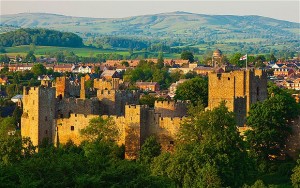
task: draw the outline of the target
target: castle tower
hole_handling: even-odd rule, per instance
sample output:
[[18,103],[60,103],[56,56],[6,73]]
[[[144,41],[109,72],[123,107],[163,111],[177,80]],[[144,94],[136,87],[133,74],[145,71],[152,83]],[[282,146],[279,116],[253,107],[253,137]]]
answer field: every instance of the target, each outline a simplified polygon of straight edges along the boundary
[[82,76],[81,78],[81,82],[80,97],[81,99],[85,99],[86,98],[85,83],[85,77]]
[[56,96],[66,97],[69,97],[65,95],[67,95],[68,86],[67,88],[67,79],[64,75],[63,77],[57,77],[55,82],[56,92]]
[[21,119],[21,133],[22,137],[30,137],[33,144],[36,146],[42,143],[43,140],[47,140],[51,143],[53,141],[54,135],[53,124],[55,116],[55,88],[45,87],[42,86],[38,87],[24,87],[23,94],[23,113]]
[[148,110],[147,106],[135,105],[126,105],[125,108],[125,125],[126,123],[125,130],[125,158],[128,159],[135,159],[138,157],[138,153],[140,150],[141,146],[143,143],[146,136],[146,132],[147,110]]
[[212,109],[219,106],[220,102],[225,101],[227,106],[229,110],[235,112],[238,126],[243,126],[245,123],[246,117],[250,109],[250,106],[258,101],[264,101],[267,97],[267,76],[265,71],[261,70],[246,70],[241,71],[234,71],[234,72],[218,74],[219,73],[210,73],[209,76],[208,109]]

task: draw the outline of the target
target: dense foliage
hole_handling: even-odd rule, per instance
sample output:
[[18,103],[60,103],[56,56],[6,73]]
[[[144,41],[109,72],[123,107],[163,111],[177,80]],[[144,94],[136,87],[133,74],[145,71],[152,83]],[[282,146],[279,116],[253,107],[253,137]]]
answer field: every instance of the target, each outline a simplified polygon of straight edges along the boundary
[[181,127],[176,145],[175,151],[173,154],[165,153],[154,159],[151,169],[154,174],[162,176],[166,176],[174,180],[179,187],[228,187],[226,186],[236,187],[240,186],[247,181],[247,177],[251,165],[249,165],[249,160],[247,156],[246,149],[236,127],[235,120],[233,113],[228,111],[228,110],[223,103],[221,106],[211,111],[204,111],[204,108],[194,107],[199,109],[194,109],[185,123]]
[[207,78],[197,77],[186,81],[178,86],[176,92],[175,99],[182,100],[189,100],[195,105],[199,102],[203,103],[206,107],[208,103],[208,80]]
[[0,46],[9,47],[13,46],[26,45],[33,44],[43,46],[55,46],[76,47],[80,47],[83,45],[82,40],[79,36],[73,33],[67,32],[62,32],[53,30],[43,29],[31,29],[27,28],[25,29],[20,29],[13,31],[1,34],[0,37]]
[[291,95],[285,90],[281,89],[274,85],[269,85],[269,98],[263,102],[259,102],[253,105],[250,110],[249,115],[247,119],[247,125],[252,128],[244,134],[246,134],[248,143],[252,151],[259,157],[263,159],[275,158],[281,155],[282,149],[284,148],[286,139],[291,132],[291,124],[292,120],[298,116],[300,111],[299,105]]
[[152,81],[154,82],[158,82],[163,89],[167,88],[172,82],[172,78],[171,78],[167,68],[165,67],[161,68],[159,64],[154,64],[152,61],[148,62],[144,60],[141,60],[136,68],[132,70],[127,70],[124,75],[123,77],[125,81],[130,81],[128,82],[134,83],[137,81],[144,81],[148,82]]

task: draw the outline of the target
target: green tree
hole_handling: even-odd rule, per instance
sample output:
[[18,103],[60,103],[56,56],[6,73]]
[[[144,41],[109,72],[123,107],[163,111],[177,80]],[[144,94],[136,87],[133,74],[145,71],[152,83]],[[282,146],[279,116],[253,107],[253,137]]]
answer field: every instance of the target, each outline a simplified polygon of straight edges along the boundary
[[147,94],[143,95],[139,100],[139,104],[142,105],[148,105],[150,107],[154,107],[155,100],[157,99],[155,96]]
[[89,141],[102,140],[107,141],[111,141],[115,142],[118,137],[119,133],[117,129],[116,130],[116,125],[113,119],[111,118],[103,119],[105,118],[100,117],[92,119],[91,119],[88,126],[80,131],[81,135],[87,140]]
[[4,55],[0,55],[0,63],[9,63],[10,62],[10,58],[5,54]]
[[191,79],[183,83],[178,86],[176,92],[175,99],[180,100],[191,100],[191,102],[195,105],[196,105],[198,101],[204,102],[203,103],[206,107],[208,103],[208,82],[207,78],[197,77],[192,79]]
[[36,58],[33,51],[29,51],[26,56],[25,59],[26,62],[35,62],[36,60]]
[[43,75],[47,73],[47,70],[44,65],[40,64],[35,64],[32,68],[31,70],[32,72],[36,77],[39,76]]
[[192,109],[189,113],[188,119],[181,125],[176,143],[175,153],[169,154],[163,154],[153,160],[151,168],[153,174],[166,176],[174,180],[179,187],[225,187],[229,186],[234,187],[239,187],[245,182],[248,177],[247,172],[250,166],[249,161],[244,143],[237,129],[233,112],[230,113],[223,102],[220,106],[211,111],[198,110],[204,107]]
[[187,51],[183,51],[181,54],[181,59],[188,60],[189,60],[190,63],[194,62],[194,56],[192,52]]
[[158,69],[162,69],[164,66],[163,52],[160,52],[158,56],[158,60],[156,65]]
[[150,165],[154,158],[155,157],[159,156],[161,152],[161,145],[159,144],[154,136],[151,136],[147,138],[141,148],[140,153],[139,151],[139,156],[138,161],[142,163],[143,164]]
[[236,65],[240,67],[245,67],[245,60],[240,60],[240,59],[243,55],[240,53],[235,53],[235,54],[231,56],[229,61],[232,65]]
[[126,67],[129,67],[129,65],[128,61],[122,61],[121,64],[122,65]]
[[4,73],[4,74],[9,72],[9,68],[8,65],[5,65],[3,69],[1,69],[0,73]]
[[300,157],[297,161],[297,164],[293,170],[293,174],[291,175],[291,179],[293,187],[298,188],[300,187]]
[[249,116],[247,118],[247,125],[252,128],[245,133],[247,140],[251,150],[261,159],[269,159],[270,157],[279,156],[281,153],[281,149],[284,147],[287,136],[290,134],[291,130],[290,126],[292,119],[297,117],[299,113],[299,106],[291,95],[285,91],[276,87],[272,86],[268,89],[272,93],[270,98],[262,102],[255,103],[251,108],[249,112]]

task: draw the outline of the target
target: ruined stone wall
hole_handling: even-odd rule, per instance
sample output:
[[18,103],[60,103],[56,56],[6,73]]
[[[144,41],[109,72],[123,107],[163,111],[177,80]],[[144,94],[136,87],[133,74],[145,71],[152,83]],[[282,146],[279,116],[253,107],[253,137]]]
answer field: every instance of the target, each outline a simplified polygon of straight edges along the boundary
[[80,130],[85,128],[85,127],[89,125],[89,122],[91,119],[99,117],[99,115],[94,115],[74,114],[70,114],[70,118],[59,118],[55,120],[54,131],[55,129],[55,136],[54,143],[57,144],[66,144],[70,139],[74,144],[79,145],[83,141],[83,137],[80,134]]
[[55,83],[53,83],[53,87],[56,87],[56,97],[60,96],[63,97],[79,97],[80,95],[80,86],[79,84],[74,82],[75,81],[70,81],[69,78],[65,77],[57,77]]
[[187,111],[187,107],[188,103],[183,101],[155,101],[154,108],[156,113],[160,113],[162,117],[182,117],[186,115]]
[[32,141],[33,145],[37,146],[37,145],[41,144],[44,139],[48,139],[51,142],[53,139],[53,132],[52,127],[55,116],[55,89],[47,87],[40,86],[42,87],[24,87],[23,96],[23,113],[21,119],[21,133],[22,137],[30,137]]
[[56,110],[58,119],[59,118],[65,118],[69,117],[71,113],[82,114],[87,115],[92,114],[99,115],[101,111],[100,106],[100,104],[97,98],[86,99],[72,98],[64,98],[60,99],[58,98],[56,103],[57,107]]
[[[83,140],[84,142],[84,138],[81,134],[80,131],[88,126],[91,119],[98,118],[99,116],[100,115],[94,115],[74,114],[70,114],[70,117],[66,118],[59,118],[55,120],[54,126],[55,134],[54,143],[57,144],[65,144],[70,140],[74,142],[74,144],[79,145]],[[117,130],[119,132],[117,140],[118,145],[124,145],[125,143],[125,120],[124,116],[119,117],[115,116],[101,116],[101,117],[105,119],[109,117],[115,122]]]
[[112,78],[114,79],[107,81],[107,80],[96,78],[98,79],[94,79],[94,88],[100,90],[112,90],[119,89],[119,85],[123,82],[118,78]]
[[117,115],[119,116],[124,115],[125,111],[125,105],[128,104],[137,104],[138,102],[139,97],[139,93],[134,91],[114,90],[97,90],[97,97],[100,101],[101,108],[102,110],[102,114],[109,115]]

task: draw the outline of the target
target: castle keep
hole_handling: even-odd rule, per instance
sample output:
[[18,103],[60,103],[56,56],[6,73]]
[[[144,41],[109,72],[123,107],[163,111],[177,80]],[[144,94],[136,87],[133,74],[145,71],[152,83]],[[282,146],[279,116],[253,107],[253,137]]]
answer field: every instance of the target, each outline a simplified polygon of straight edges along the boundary
[[208,98],[208,108],[212,109],[218,106],[220,102],[225,101],[227,106],[229,110],[234,112],[236,115],[237,124],[242,127],[245,123],[245,118],[250,110],[250,106],[255,103],[267,99],[267,75],[265,71],[261,70],[242,70],[238,71],[234,71],[229,73],[209,73],[209,87]]
[[[161,145],[163,150],[170,151],[173,149],[175,138],[181,123],[186,114],[188,102],[180,101],[156,101],[153,108],[143,105],[138,105],[139,92],[133,91],[121,90],[122,82],[119,78],[114,78],[109,80],[99,79],[94,79],[94,87],[89,89],[85,88],[85,77],[81,78],[80,85],[78,80],[73,81],[65,77],[59,77],[51,87],[51,83],[44,83],[39,87],[24,88],[23,103],[23,113],[21,119],[21,133],[23,137],[30,137],[34,145],[40,145],[45,138],[56,145],[66,143],[70,140],[79,145],[83,140],[79,131],[89,125],[89,121],[94,118],[101,117],[106,118],[110,117],[115,123],[116,127],[119,131],[119,136],[116,142],[120,145],[125,145],[125,157],[128,159],[135,159],[141,146],[144,142],[146,138],[152,135],[156,136]],[[266,73],[261,70],[250,70],[246,71],[236,71],[222,74],[212,73],[209,74],[209,96],[208,109],[212,109],[219,106],[220,102],[225,101],[229,110],[235,112],[238,125],[243,126],[245,122],[245,118],[252,104],[267,98],[267,80]]]

